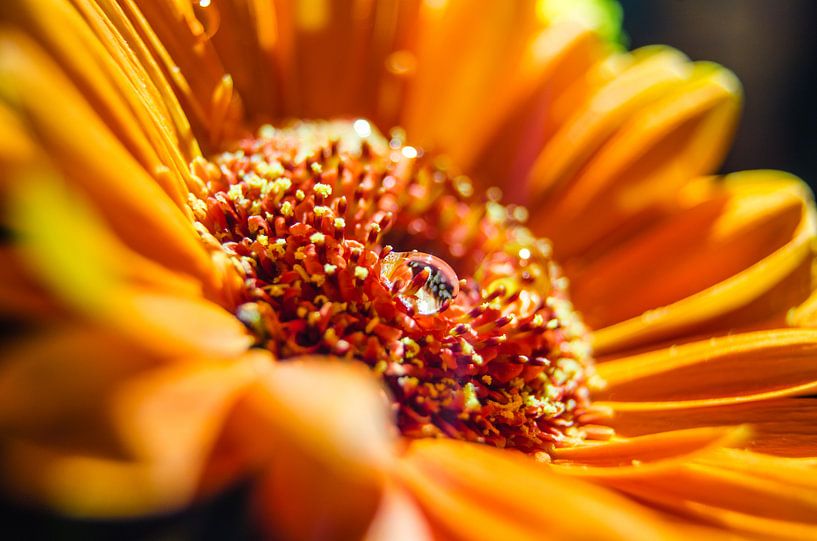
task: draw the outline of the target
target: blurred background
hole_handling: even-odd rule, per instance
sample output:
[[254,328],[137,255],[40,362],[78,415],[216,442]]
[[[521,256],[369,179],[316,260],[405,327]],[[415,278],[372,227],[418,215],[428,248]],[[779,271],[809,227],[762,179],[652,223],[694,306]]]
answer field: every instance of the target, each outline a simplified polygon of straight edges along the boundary
[[733,70],[743,84],[745,97],[743,114],[733,147],[723,167],[723,172],[747,169],[770,168],[787,170],[808,181],[814,191],[817,186],[817,29],[817,0],[620,0],[624,15],[623,25],[631,48],[661,43],[680,49],[694,60],[712,60]]

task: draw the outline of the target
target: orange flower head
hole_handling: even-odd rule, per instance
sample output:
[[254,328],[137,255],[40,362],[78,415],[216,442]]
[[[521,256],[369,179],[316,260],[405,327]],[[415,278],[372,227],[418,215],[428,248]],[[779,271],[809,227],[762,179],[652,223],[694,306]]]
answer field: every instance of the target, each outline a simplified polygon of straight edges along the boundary
[[412,437],[447,436],[532,452],[584,439],[580,420],[590,412],[588,385],[594,376],[588,336],[567,295],[567,281],[552,258],[551,245],[524,227],[526,212],[522,207],[501,205],[497,189],[480,199],[467,177],[457,174],[444,162],[403,143],[399,129],[388,142],[364,120],[352,122],[300,123],[280,130],[268,126],[198,168],[207,192],[193,204],[207,230],[203,234],[221,244],[245,278],[236,315],[253,331],[258,345],[272,350],[279,358],[321,353],[362,360],[380,375],[390,390],[402,432]]

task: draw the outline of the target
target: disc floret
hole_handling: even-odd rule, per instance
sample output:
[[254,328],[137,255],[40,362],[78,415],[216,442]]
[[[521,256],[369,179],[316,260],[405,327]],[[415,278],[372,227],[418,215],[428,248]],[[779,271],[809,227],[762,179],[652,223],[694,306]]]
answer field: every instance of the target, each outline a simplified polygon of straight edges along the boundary
[[524,227],[525,209],[500,204],[497,189],[477,198],[469,180],[438,160],[404,144],[398,134],[388,142],[361,122],[301,123],[282,129],[263,127],[257,136],[239,141],[235,148],[195,167],[205,187],[203,196],[190,201],[203,236],[225,253],[238,267],[245,280],[234,309],[263,346],[283,360],[302,354],[326,354],[366,363],[383,379],[391,394],[399,427],[408,436],[448,436],[533,452],[574,442],[600,432],[585,423],[592,415],[588,388],[594,378],[587,332],[568,299],[567,281],[553,260],[549,242],[535,237]]

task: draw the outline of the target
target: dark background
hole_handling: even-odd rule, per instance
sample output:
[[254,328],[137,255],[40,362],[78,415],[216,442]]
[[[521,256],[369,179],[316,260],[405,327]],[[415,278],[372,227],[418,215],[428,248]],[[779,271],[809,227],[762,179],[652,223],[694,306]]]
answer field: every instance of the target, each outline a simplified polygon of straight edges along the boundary
[[744,84],[744,110],[733,147],[723,167],[722,172],[769,168],[789,171],[808,181],[814,191],[817,186],[817,0],[620,0],[624,14],[624,29],[629,38],[629,48],[663,43],[681,50],[694,60],[711,60],[731,69]]

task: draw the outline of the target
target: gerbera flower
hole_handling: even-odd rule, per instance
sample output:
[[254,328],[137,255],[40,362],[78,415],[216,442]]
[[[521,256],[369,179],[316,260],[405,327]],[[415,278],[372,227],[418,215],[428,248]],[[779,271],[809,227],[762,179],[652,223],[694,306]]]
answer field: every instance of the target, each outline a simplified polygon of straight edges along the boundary
[[812,282],[814,208],[807,187],[783,172],[757,171],[714,178],[739,112],[740,86],[728,71],[660,46],[624,53],[604,36],[616,35],[615,8],[605,3],[436,1],[368,2],[211,0],[142,3],[129,0],[7,0],[0,5],[0,151],[4,226],[0,294],[9,332],[0,374],[1,467],[5,497],[79,517],[138,517],[177,510],[252,478],[254,515],[275,538],[508,538],[671,539],[686,535],[803,539],[817,536],[814,401],[817,379]]

